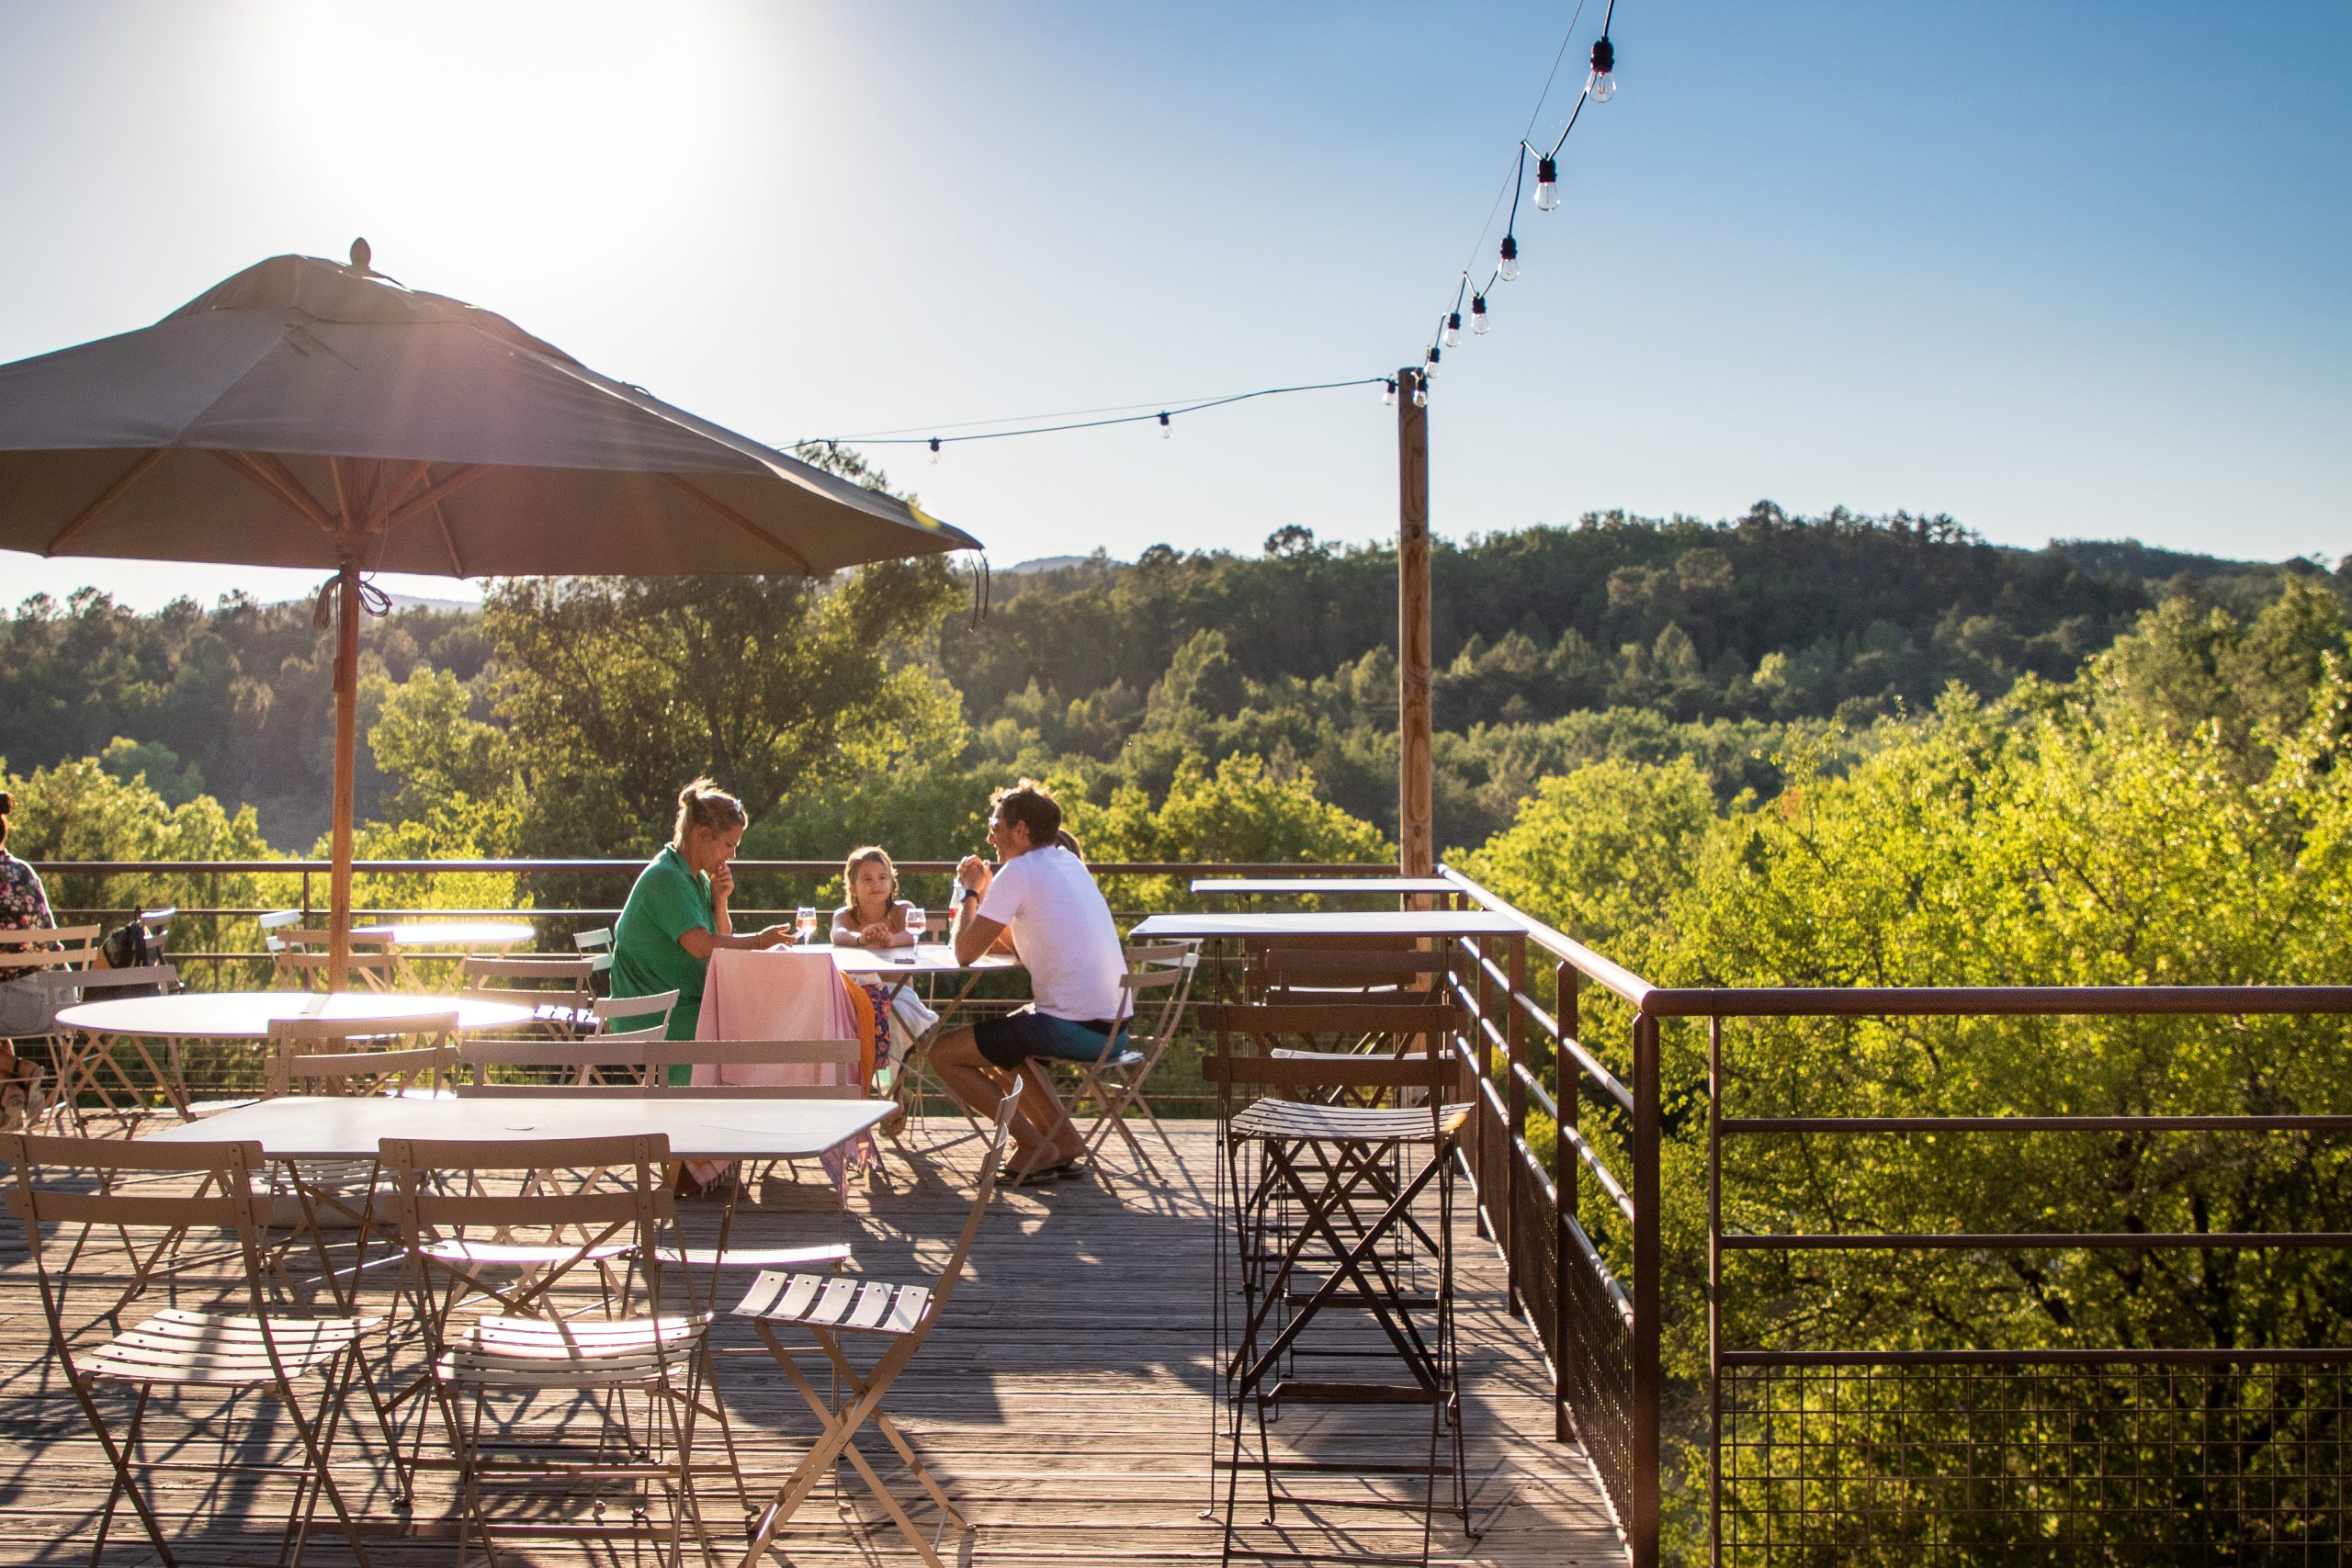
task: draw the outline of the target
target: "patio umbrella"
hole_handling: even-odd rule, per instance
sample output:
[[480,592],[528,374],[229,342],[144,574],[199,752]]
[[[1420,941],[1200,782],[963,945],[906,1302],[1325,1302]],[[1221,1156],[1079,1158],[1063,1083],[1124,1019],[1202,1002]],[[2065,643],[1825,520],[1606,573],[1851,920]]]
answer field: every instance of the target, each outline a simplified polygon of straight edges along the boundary
[[0,367],[0,548],[69,555],[317,568],[334,571],[337,627],[332,962],[342,975],[348,950],[357,642],[363,571],[480,575],[823,574],[863,562],[979,547],[977,540],[899,500],[842,479],[602,375],[496,314],[447,297],[411,290],[372,270],[364,240],[348,265],[308,256],[276,256],[238,273],[150,327]]

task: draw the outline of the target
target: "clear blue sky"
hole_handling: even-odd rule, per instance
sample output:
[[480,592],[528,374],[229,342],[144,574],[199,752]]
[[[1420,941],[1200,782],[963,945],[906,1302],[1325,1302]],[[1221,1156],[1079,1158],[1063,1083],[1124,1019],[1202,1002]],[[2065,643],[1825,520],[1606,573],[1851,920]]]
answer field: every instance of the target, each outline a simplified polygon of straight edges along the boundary
[[[602,369],[763,439],[789,438],[1187,398],[1379,373],[1417,358],[1464,263],[1491,265],[1489,212],[1574,5],[560,5],[0,4],[0,362],[144,324],[264,254],[336,254],[364,232],[387,273],[496,309]],[[1589,111],[1562,154],[1566,207],[1520,220],[1527,275],[1495,294],[1497,332],[1449,355],[1432,408],[1432,521],[1453,536],[1614,508],[1725,517],[1765,497],[1792,510],[1946,511],[1999,543],[2099,536],[2263,559],[2352,549],[2352,6],[1620,0],[1618,99]],[[1394,532],[1394,421],[1370,390],[1266,400],[1148,427],[955,447],[936,468],[914,450],[871,450],[930,509],[981,536],[998,563],[1100,547],[1127,558],[1152,542],[1250,550],[1285,523],[1351,540]],[[0,601],[93,581],[144,606],[182,592],[299,592],[302,576],[0,556]],[[1537,137],[1556,134],[1605,0],[1589,0]]]

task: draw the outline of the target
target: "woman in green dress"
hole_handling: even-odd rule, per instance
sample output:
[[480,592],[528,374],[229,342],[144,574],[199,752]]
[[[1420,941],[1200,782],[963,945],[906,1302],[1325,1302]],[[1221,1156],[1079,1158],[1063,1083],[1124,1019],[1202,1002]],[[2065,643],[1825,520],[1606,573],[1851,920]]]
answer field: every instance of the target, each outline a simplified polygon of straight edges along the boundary
[[[711,953],[720,949],[758,949],[787,944],[795,939],[792,927],[775,924],[748,935],[734,935],[728,906],[734,881],[729,866],[749,820],[739,799],[699,778],[681,790],[672,841],[656,854],[637,879],[615,929],[611,981],[614,997],[648,996],[676,989],[679,998],[667,1017],[667,1039],[694,1039]],[[616,1030],[650,1026],[659,1014],[615,1021]]]

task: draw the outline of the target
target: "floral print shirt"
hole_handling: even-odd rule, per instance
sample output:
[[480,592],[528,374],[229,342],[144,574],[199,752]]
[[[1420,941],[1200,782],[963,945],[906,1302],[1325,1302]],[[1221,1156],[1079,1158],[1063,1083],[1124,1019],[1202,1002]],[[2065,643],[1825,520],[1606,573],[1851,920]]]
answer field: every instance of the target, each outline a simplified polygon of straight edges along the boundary
[[33,867],[4,851],[0,851],[0,930],[44,929],[55,925],[43,886]]

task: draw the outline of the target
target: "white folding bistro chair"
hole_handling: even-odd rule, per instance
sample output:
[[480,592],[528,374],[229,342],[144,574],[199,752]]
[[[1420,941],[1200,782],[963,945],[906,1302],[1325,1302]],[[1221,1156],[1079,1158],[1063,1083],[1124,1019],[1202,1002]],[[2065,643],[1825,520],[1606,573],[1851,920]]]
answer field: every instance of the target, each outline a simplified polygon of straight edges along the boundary
[[[299,1314],[269,1299],[263,1258],[265,1224],[253,1190],[265,1172],[258,1143],[158,1143],[12,1135],[0,1138],[0,1153],[17,1168],[12,1209],[24,1223],[32,1267],[49,1327],[49,1349],[114,1472],[95,1531],[90,1561],[99,1562],[118,1511],[126,1499],[164,1564],[184,1563],[148,1483],[160,1473],[194,1474],[232,1485],[232,1523],[283,1518],[277,1561],[300,1563],[320,1502],[326,1501],[361,1568],[370,1562],[356,1522],[329,1465],[345,1399],[356,1383],[374,1404],[378,1435],[390,1452],[392,1437],[362,1361],[361,1344],[379,1319]],[[124,1330],[120,1316],[162,1277],[142,1272],[113,1312],[90,1321],[86,1308],[68,1313],[70,1268],[51,1267],[42,1230],[69,1226],[153,1229],[176,1235],[194,1227],[233,1233],[238,1269],[223,1278],[215,1304],[190,1308],[188,1280],[169,1276],[168,1301]],[[282,1426],[263,1418],[259,1431],[292,1431],[291,1454],[280,1437],[277,1457],[242,1454],[227,1468],[207,1439],[193,1452],[175,1440],[153,1452],[148,1418],[159,1394],[166,1404],[232,1416],[247,1393],[273,1400],[285,1415]],[[249,1488],[268,1475],[290,1479],[293,1492],[282,1513],[259,1502]],[[107,1415],[114,1389],[132,1395],[119,1425]]]
[[[158,1091],[183,1118],[191,1113],[174,1044],[163,1044],[164,1056],[157,1058],[158,1042],[139,1035],[115,1039],[82,1032],[54,1030],[51,1035],[54,1090],[48,1110],[56,1122],[71,1121],[79,1131],[92,1113],[103,1111],[118,1118],[126,1131],[151,1111],[150,1096]],[[41,970],[35,978],[51,990],[54,1005],[61,1009],[83,1000],[91,989],[122,987],[169,993],[181,989],[180,976],[170,964],[155,964],[130,969]],[[135,1067],[144,1067],[144,1078],[135,1076]]]
[[613,963],[614,930],[610,926],[577,931],[572,935],[576,949],[592,965],[592,987],[599,997],[609,995],[610,975]]
[[468,957],[459,965],[458,995],[465,999],[500,1002],[531,1008],[534,1017],[524,1028],[561,1037],[576,1036],[594,1025],[594,964],[588,958],[526,957],[510,958]]
[[[427,1359],[427,1387],[453,1453],[447,1461],[410,1453],[403,1473],[447,1465],[456,1470],[462,1495],[459,1554],[477,1538],[496,1562],[486,1486],[501,1480],[556,1488],[565,1501],[577,1502],[582,1483],[613,1483],[627,1490],[630,1516],[648,1520],[641,1489],[650,1482],[666,1496],[668,1560],[676,1565],[689,1529],[707,1554],[712,1546],[695,1495],[695,1436],[699,1388],[707,1374],[707,1314],[665,1309],[661,1273],[647,1271],[647,1312],[628,1316],[570,1310],[558,1295],[575,1269],[617,1252],[649,1255],[675,1223],[666,1137],[654,1135],[488,1143],[385,1140],[380,1156],[397,1188],[396,1217],[408,1264],[401,1303],[421,1330]],[[533,1235],[549,1261],[524,1288],[492,1280],[481,1266],[486,1248],[510,1247]],[[514,1521],[516,1531],[629,1533],[605,1514],[604,1486],[591,1487],[587,1510]],[[590,1440],[552,1445],[578,1429],[573,1421],[541,1419],[545,1399],[582,1400],[594,1413]],[[592,1168],[605,1174],[594,1186],[559,1191],[536,1179],[548,1168]],[[461,1322],[455,1308],[477,1294],[496,1303],[491,1313]]]
[[[973,1203],[952,1252],[941,1272],[927,1283],[899,1285],[827,1273],[763,1270],[732,1313],[750,1321],[770,1354],[820,1420],[823,1433],[754,1524],[742,1568],[756,1564],[817,1484],[845,1457],[928,1567],[943,1568],[934,1542],[945,1528],[970,1529],[898,1426],[880,1407],[886,1394],[934,1330],[964,1273],[966,1263],[995,1190],[1021,1089],[1017,1078],[997,1110]],[[854,1441],[868,1420],[882,1433],[939,1511],[939,1523],[927,1540]],[[836,1375],[839,1392],[829,1400],[801,1370],[784,1333],[807,1333],[825,1354]],[[886,1345],[879,1358],[861,1375],[842,1348],[850,1336],[864,1336]]]

